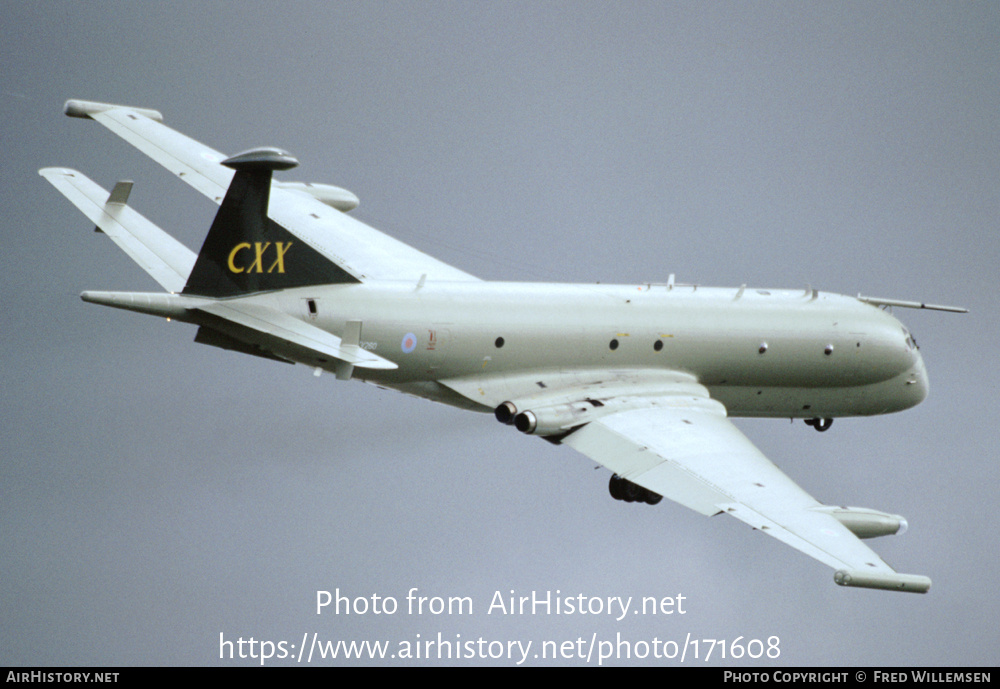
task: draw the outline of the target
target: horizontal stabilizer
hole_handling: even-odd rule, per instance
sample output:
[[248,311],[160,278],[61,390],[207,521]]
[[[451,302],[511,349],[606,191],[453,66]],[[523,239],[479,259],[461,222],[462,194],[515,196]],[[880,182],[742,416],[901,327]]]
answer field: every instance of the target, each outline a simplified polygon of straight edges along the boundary
[[343,339],[292,316],[265,306],[176,294],[153,293],[87,291],[81,294],[82,301],[198,324],[212,331],[199,336],[197,341],[236,350],[320,367],[348,377],[353,368],[390,370],[398,368],[395,363],[359,347],[362,322],[348,321]]
[[196,256],[193,252],[133,209],[124,204],[132,187],[130,182],[119,182],[111,194],[78,171],[65,168],[45,168],[38,172],[44,177],[165,289],[171,292],[181,292],[194,265]]
[[216,317],[217,321],[204,323],[213,328],[242,341],[262,348],[278,356],[303,363],[336,371],[344,369],[342,364],[360,368],[389,370],[398,368],[396,364],[359,347],[328,332],[289,315],[263,306],[233,302],[214,301],[198,307],[199,312]]

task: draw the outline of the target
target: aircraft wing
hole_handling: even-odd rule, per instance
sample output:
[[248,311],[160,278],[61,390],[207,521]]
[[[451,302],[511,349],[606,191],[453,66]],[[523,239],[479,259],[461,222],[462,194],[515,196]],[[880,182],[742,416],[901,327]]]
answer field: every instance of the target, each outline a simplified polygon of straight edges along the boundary
[[[872,511],[825,506],[810,496],[759,451],[729,420],[724,405],[710,398],[708,390],[680,374],[656,373],[644,388],[634,382],[643,378],[640,373],[606,372],[601,382],[581,385],[579,377],[570,390],[559,391],[556,379],[545,380],[547,400],[540,398],[535,387],[535,399],[518,407],[538,405],[540,418],[548,401],[558,401],[547,409],[557,409],[565,429],[551,435],[630,482],[707,516],[726,513],[836,569],[835,582],[844,585],[926,593],[931,583],[927,577],[897,573],[837,517],[850,521],[853,515],[868,516]],[[443,381],[455,390],[489,396],[491,382],[481,379],[477,381]],[[510,381],[498,382],[510,392]]]
[[[269,216],[276,222],[337,264],[360,281],[371,279],[400,280],[446,280],[471,281],[479,279],[374,229],[298,189],[284,187],[281,182],[273,182],[270,194]],[[163,125],[160,113],[152,110],[70,99],[66,104],[66,115],[94,119],[160,164],[216,203],[221,203],[235,172],[221,164],[228,156]]]
[[97,228],[108,236],[166,290],[177,293],[182,291],[196,259],[193,252],[126,204],[131,182],[120,182],[110,194],[80,172],[65,168],[43,168],[40,173],[93,222]]

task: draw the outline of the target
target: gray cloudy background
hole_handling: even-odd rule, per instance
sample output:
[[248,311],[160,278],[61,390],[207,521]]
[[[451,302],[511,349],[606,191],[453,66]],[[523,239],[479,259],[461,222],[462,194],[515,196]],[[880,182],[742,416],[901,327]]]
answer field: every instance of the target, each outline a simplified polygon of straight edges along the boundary
[[[994,665],[1000,648],[997,537],[997,310],[1000,4],[930,3],[23,2],[3,0],[0,36],[3,345],[0,461],[0,665],[248,664],[218,658],[219,637],[299,641],[305,631],[333,639],[466,640],[610,640],[780,638],[781,657],[760,665]],[[968,316],[896,309],[918,339],[931,375],[931,397],[918,408],[889,417],[839,420],[825,435],[783,420],[737,422],[768,456],[821,501],[881,508],[908,516],[910,533],[872,543],[887,562],[935,580],[926,597],[839,588],[827,568],[734,520],[705,518],[670,503],[646,509],[610,500],[606,472],[573,451],[521,435],[481,416],[193,343],[194,327],[82,303],[83,289],[155,290],[157,286],[36,173],[44,166],[74,166],[104,186],[134,178],[132,206],[197,250],[216,207],[95,123],[65,118],[60,107],[71,96],[161,109],[167,124],[227,153],[273,144],[297,154],[303,165],[282,178],[334,183],[360,195],[359,219],[483,278],[592,282],[682,281],[716,285],[813,288],[968,306]],[[636,597],[685,595],[685,616],[502,616],[485,612],[496,590]],[[315,591],[338,588],[353,596],[471,596],[472,616],[315,616]]]

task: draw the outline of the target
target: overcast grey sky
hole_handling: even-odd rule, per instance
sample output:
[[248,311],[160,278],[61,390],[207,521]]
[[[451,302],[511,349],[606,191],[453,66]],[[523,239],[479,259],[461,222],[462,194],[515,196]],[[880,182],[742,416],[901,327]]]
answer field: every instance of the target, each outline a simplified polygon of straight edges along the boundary
[[[299,643],[305,632],[331,639],[503,641],[745,639],[780,637],[781,656],[757,665],[996,665],[998,603],[996,345],[1000,130],[1000,4],[983,3],[43,2],[0,1],[0,127],[6,156],[0,172],[3,206],[2,433],[0,437],[0,665],[243,664],[219,659],[219,635]],[[62,102],[75,97],[158,108],[173,127],[229,154],[262,144],[287,148],[303,165],[285,178],[338,184],[360,195],[363,221],[482,278],[593,282],[665,281],[819,289],[969,306],[970,315],[896,311],[923,347],[932,393],[921,407],[890,417],[839,420],[825,435],[782,420],[738,422],[760,449],[821,501],[873,507],[907,515],[910,532],[871,543],[890,564],[935,580],[926,597],[839,588],[827,568],[732,519],[706,518],[669,503],[645,509],[609,499],[606,472],[573,451],[519,435],[491,419],[308,371],[194,344],[192,327],[82,303],[83,289],[153,290],[156,285],[36,173],[47,165],[75,167],[106,187],[124,177],[137,181],[130,204],[197,250],[216,208],[97,124],[62,116]],[[685,596],[685,615],[579,616],[486,614],[495,591],[595,596]],[[472,615],[315,615],[315,591],[339,589],[352,597],[391,596],[470,596]]]

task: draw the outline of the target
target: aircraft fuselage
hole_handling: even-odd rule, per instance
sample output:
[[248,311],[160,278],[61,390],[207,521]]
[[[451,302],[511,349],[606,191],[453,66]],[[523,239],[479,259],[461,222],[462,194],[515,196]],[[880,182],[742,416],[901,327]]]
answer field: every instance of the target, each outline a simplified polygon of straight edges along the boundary
[[[437,394],[431,382],[498,373],[563,372],[617,369],[664,369],[688,373],[725,405],[730,415],[805,418],[879,414],[913,407],[927,396],[927,375],[915,343],[900,322],[881,309],[846,296],[810,291],[710,288],[681,285],[596,285],[484,282],[437,282],[419,286],[409,282],[371,282],[361,285],[317,286],[241,298],[275,307],[341,337],[348,321],[362,321],[360,346],[399,365],[394,371],[355,369],[354,377],[452,404],[448,394]],[[497,400],[483,399],[483,411],[490,410]]]

